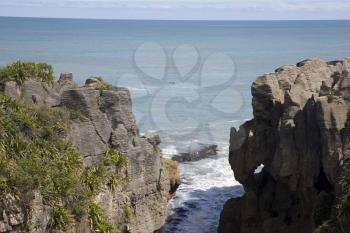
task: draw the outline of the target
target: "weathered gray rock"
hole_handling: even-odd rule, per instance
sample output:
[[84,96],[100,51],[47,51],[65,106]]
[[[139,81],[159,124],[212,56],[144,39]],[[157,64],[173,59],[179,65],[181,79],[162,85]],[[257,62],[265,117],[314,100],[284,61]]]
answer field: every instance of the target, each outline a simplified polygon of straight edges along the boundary
[[[7,195],[3,200],[0,209],[1,216],[0,217],[0,232],[26,232],[25,226],[31,225],[36,226],[37,232],[45,232],[47,225],[49,221],[52,209],[49,207],[43,204],[42,198],[39,192],[35,191],[31,191],[20,197],[12,195]],[[26,208],[28,204],[30,204],[30,208]]]
[[53,87],[56,93],[57,92],[60,96],[64,91],[77,88],[80,86],[73,80],[73,74],[71,73],[62,73],[60,76],[60,77],[57,82],[55,82]]
[[9,81],[4,84],[4,89],[3,91],[5,94],[14,98],[18,98],[20,95],[20,88],[18,84],[16,83],[18,82],[13,81]]
[[100,95],[100,91],[83,88],[74,89],[68,90],[62,93],[60,102],[60,106],[68,109],[71,111],[76,111],[83,115],[85,120],[77,119],[71,122],[71,127],[67,138],[83,153],[86,158],[85,161],[87,165],[94,161],[99,157],[101,157],[108,143],[113,129],[111,123],[108,119],[106,113],[102,112],[97,102],[97,99]]
[[35,191],[29,193],[25,199],[30,200],[31,206],[28,213],[28,223],[36,228],[37,232],[45,232],[47,228],[47,226],[50,220],[50,218],[52,211],[52,207],[47,206],[43,203],[43,199],[39,191]]
[[217,155],[217,145],[213,145],[200,143],[195,143],[197,144],[194,144],[190,147],[188,152],[184,153],[180,153],[179,155],[174,155],[172,158],[172,160],[180,162],[187,162],[196,161],[210,157]]
[[[17,98],[21,98],[28,102],[42,105],[60,107],[76,113],[80,116],[76,119],[71,119],[66,137],[84,156],[84,164],[88,166],[103,159],[105,148],[111,147],[127,155],[129,162],[126,172],[130,181],[114,190],[104,187],[95,199],[104,209],[108,219],[116,226],[128,226],[130,233],[150,233],[160,228],[164,223],[167,216],[167,203],[171,187],[168,175],[161,159],[159,146],[160,140],[158,135],[140,136],[132,110],[130,92],[124,88],[114,87],[110,90],[96,90],[88,85],[79,88],[74,82],[71,74],[62,74],[59,80],[51,85],[29,79],[20,86],[13,82],[5,83],[5,93]],[[0,220],[0,232],[15,232],[27,224],[32,224],[39,233],[48,231],[48,223],[51,209],[43,204],[39,193],[29,194],[27,199],[34,205],[29,212],[21,205],[21,198],[15,196],[16,200],[8,199],[9,203],[4,205],[12,210],[11,215],[0,209],[3,216]],[[89,227],[83,224],[78,224],[76,228],[78,232],[90,232]],[[125,219],[125,205],[130,209],[131,219]],[[90,80],[88,83],[95,83]]]
[[[254,119],[243,124],[238,131],[231,129],[230,153],[229,161],[234,172],[235,178],[244,185],[246,193],[243,197],[230,200],[226,203],[222,212],[218,232],[223,233],[311,233],[324,219],[318,218],[317,206],[321,196],[325,194],[335,196],[338,191],[337,181],[340,171],[340,166],[344,161],[349,159],[350,145],[349,122],[350,98],[350,59],[326,63],[319,59],[302,61],[296,65],[285,66],[278,69],[273,73],[259,77],[252,85],[252,100]],[[263,163],[264,169],[258,174],[253,171]]]
[[54,106],[59,105],[60,101],[60,94],[66,90],[76,88],[79,86],[73,81],[73,76],[70,72],[69,74],[61,74],[60,79],[56,82],[51,83],[47,83],[31,79],[25,81],[23,84],[19,85],[17,82],[13,81],[6,82],[3,86],[3,90],[2,90],[5,94],[14,98],[20,98],[30,103],[33,103],[39,105]]
[[4,205],[8,208],[2,210],[2,214],[4,221],[1,225],[6,226],[7,229],[15,229],[19,226],[25,222],[25,212],[23,211],[25,207],[23,201],[18,198],[18,197],[11,195],[7,195],[4,201]]
[[160,136],[157,134],[151,133],[147,133],[143,136],[148,140],[148,142],[151,144],[155,147],[159,146],[161,142]]

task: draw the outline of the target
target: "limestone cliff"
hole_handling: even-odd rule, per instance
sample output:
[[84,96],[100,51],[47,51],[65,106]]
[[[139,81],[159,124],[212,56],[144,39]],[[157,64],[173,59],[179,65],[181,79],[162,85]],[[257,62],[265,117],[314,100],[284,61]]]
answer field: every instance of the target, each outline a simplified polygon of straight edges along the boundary
[[[243,124],[237,132],[233,127],[231,133],[229,161],[234,172],[235,178],[244,185],[246,193],[242,198],[231,199],[226,203],[222,212],[218,232],[223,233],[310,233],[330,215],[339,190],[338,179],[341,172],[341,165],[350,159],[350,120],[349,116],[350,104],[350,60],[346,59],[338,61],[326,62],[316,59],[303,61],[295,65],[282,66],[273,73],[258,77],[252,86],[252,102],[254,119]],[[265,165],[260,173],[256,169],[261,165]]]
[[[76,116],[70,119],[69,127],[64,136],[75,146],[84,157],[84,165],[88,166],[103,160],[106,148],[112,148],[126,155],[129,161],[128,166],[123,172],[127,177],[129,181],[113,189],[103,186],[94,199],[103,209],[109,222],[124,232],[141,233],[149,233],[158,229],[164,224],[167,213],[167,199],[170,189],[168,174],[161,159],[159,146],[160,140],[158,135],[140,136],[131,108],[131,98],[128,90],[124,88],[111,86],[103,87],[100,79],[88,79],[85,86],[80,87],[74,82],[71,74],[62,74],[59,80],[50,84],[32,79],[27,80],[20,84],[15,81],[8,81],[0,85],[0,90],[9,96],[40,106],[46,106],[68,110]],[[25,225],[29,225],[38,232],[49,232],[48,223],[53,210],[43,203],[40,193],[36,192],[30,192],[27,197],[32,206],[29,211],[16,196],[6,198],[1,204],[0,232],[18,232],[23,231]],[[85,222],[75,226],[72,232],[91,232],[89,225]]]

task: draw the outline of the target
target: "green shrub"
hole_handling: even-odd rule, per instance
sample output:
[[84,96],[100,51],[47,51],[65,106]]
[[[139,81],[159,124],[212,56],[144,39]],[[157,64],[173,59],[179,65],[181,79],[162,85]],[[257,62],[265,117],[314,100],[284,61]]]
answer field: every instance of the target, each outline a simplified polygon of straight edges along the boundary
[[[0,192],[3,193],[9,193],[10,189],[9,188],[8,179],[4,177],[0,177]],[[0,159],[2,159],[1,157]]]
[[[65,117],[64,111],[59,109],[43,108],[38,109],[31,105],[4,95],[0,93],[0,200],[6,198],[7,194],[20,195],[31,190],[39,190],[43,198],[44,203],[54,208],[49,225],[54,229],[62,229],[67,227],[74,219],[78,219],[88,213],[88,207],[94,198],[94,194],[98,191],[103,182],[109,181],[111,174],[107,172],[102,162],[98,164],[88,167],[83,167],[83,156],[67,141],[62,138],[62,132],[67,128],[68,121]],[[113,181],[113,185],[116,186],[118,182]]]
[[113,166],[117,169],[116,170],[117,173],[109,172],[108,175],[109,176],[107,184],[110,189],[114,190],[117,186],[126,182],[130,182],[127,176],[122,176],[119,174],[122,168],[126,168],[128,164],[128,157],[125,155],[107,146],[104,152],[105,158],[104,156],[103,164],[106,166]]
[[83,112],[79,111],[71,111],[70,113],[71,119],[77,119],[81,121],[85,121],[87,118],[85,114]]
[[330,92],[327,96],[327,101],[328,103],[332,103],[334,99],[334,91],[330,91]]
[[[93,232],[116,232],[107,221],[101,208],[93,202],[95,195],[105,183],[109,188],[114,189],[128,179],[117,172],[107,171],[105,165],[114,166],[119,169],[127,166],[128,160],[126,156],[108,147],[105,151],[105,157],[103,161],[88,167],[83,166],[83,157],[69,141],[63,139],[63,135],[68,128],[69,120],[74,119],[84,120],[86,116],[78,111],[69,112],[63,109],[57,108],[38,107],[9,97],[0,93],[0,203],[8,194],[20,196],[29,191],[38,190],[42,195],[44,204],[51,206],[53,210],[49,224],[50,228],[54,231],[66,231],[74,221],[78,221],[87,215],[90,221]],[[51,66],[45,64],[27,63],[19,61],[0,69],[0,84],[12,80],[20,84],[29,78],[47,82],[51,82],[54,79]],[[25,231],[31,233],[36,231],[32,225],[27,225]],[[112,85],[103,83],[100,89],[110,89]],[[25,203],[29,210],[31,203]]]
[[104,90],[110,90],[112,89],[112,85],[106,82],[100,82],[96,84],[95,89],[96,90],[101,90],[99,91]]
[[125,179],[122,179],[124,178],[116,174],[110,173],[107,184],[110,189],[114,190],[118,185],[122,183]]
[[36,229],[35,228],[32,224],[28,224],[26,227],[25,232],[28,233],[36,233]]
[[102,79],[102,77],[98,76],[96,77],[92,77],[97,80],[98,80],[98,82],[95,86],[95,88],[94,86],[95,90],[110,90],[114,87],[112,85]]
[[48,226],[53,230],[57,230],[66,231],[73,221],[73,217],[72,216],[66,209],[59,207],[54,209],[50,220]]
[[7,66],[0,69],[0,83],[3,83],[9,81],[15,81],[19,84],[21,84],[28,79],[34,79],[39,81],[43,81],[48,83],[52,83],[53,82],[55,78],[53,74],[53,70],[51,65],[44,63],[37,63],[29,62],[17,61],[13,63],[8,65]]
[[9,192],[15,193],[27,190],[39,189],[44,197],[44,201],[48,203],[53,204],[63,197],[69,195],[72,188],[80,182],[79,178],[83,169],[83,158],[78,151],[74,148],[66,141],[61,139],[61,133],[65,127],[65,122],[58,110],[52,109],[36,109],[32,106],[0,94],[0,129],[1,133],[0,138],[1,145],[0,154],[2,158],[0,164],[1,196],[5,195]]
[[130,208],[127,204],[124,204],[122,207],[123,212],[125,217],[127,221],[130,221],[132,216],[132,212]]
[[90,228],[96,233],[115,233],[116,231],[112,226],[106,219],[106,217],[103,210],[100,206],[95,203],[93,203],[89,206],[88,215],[90,223]]
[[104,161],[105,165],[110,166],[110,165],[114,165],[118,169],[127,167],[128,163],[128,157],[117,151],[116,150],[109,147],[107,147],[104,152],[105,156]]
[[98,191],[103,182],[103,181],[107,174],[105,167],[100,164],[96,164],[86,168],[83,175],[83,183],[92,191],[90,192],[94,192]]

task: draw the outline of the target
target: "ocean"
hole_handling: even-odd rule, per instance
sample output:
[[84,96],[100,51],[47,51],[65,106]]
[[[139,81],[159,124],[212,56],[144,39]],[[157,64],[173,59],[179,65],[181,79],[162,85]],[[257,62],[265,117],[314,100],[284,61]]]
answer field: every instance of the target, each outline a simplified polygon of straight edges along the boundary
[[0,67],[19,59],[52,64],[57,78],[61,72],[72,72],[76,81],[82,85],[89,76],[101,76],[111,84],[129,87],[133,100],[133,110],[142,133],[155,132],[160,134],[162,141],[162,153],[166,157],[195,148],[201,143],[218,145],[219,151],[218,156],[180,165],[183,183],[169,204],[169,221],[166,227],[166,232],[179,233],[211,233],[216,232],[221,208],[227,199],[243,195],[244,190],[234,178],[228,159],[229,132],[231,127],[237,127],[252,116],[250,86],[257,76],[274,71],[278,67],[285,64],[294,64],[304,59],[317,57],[326,60],[332,60],[350,57],[350,21],[168,21],[45,19],[0,17]]

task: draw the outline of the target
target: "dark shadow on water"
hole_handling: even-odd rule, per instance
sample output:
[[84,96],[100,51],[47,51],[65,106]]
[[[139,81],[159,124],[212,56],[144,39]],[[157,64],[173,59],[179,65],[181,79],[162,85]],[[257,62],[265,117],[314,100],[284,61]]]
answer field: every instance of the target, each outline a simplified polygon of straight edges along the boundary
[[[225,187],[214,187],[207,190],[195,190],[189,193],[187,200],[173,210],[174,213],[168,216],[166,224],[156,233],[212,233],[216,232],[219,217],[223,206],[227,200],[234,197],[238,197],[244,195],[244,188],[240,185],[235,186]],[[173,201],[176,203],[177,196]]]

